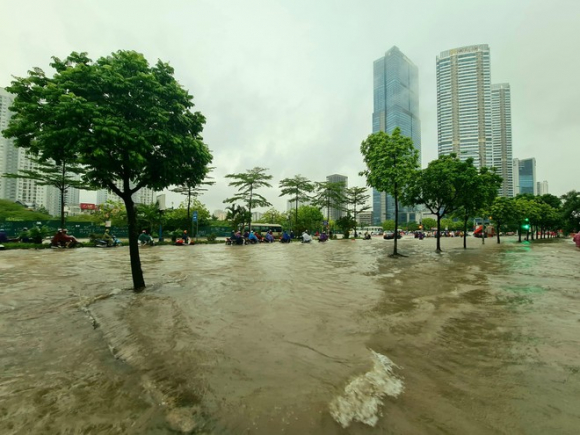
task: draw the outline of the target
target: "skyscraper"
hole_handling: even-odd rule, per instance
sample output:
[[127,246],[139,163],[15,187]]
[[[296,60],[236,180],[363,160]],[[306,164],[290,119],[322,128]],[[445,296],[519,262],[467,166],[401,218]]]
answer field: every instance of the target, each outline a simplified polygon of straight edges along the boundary
[[[380,131],[391,133],[396,127],[400,127],[402,135],[412,138],[415,148],[421,153],[421,128],[419,116],[418,81],[418,68],[394,45],[390,50],[386,51],[385,56],[374,61],[373,70],[374,79],[373,83],[374,107],[372,118],[373,133]],[[394,218],[394,199],[383,192],[379,192],[373,189],[373,225],[379,225],[385,220]],[[400,212],[403,221],[414,220],[414,212],[411,217],[409,210],[401,208]]]
[[[46,192],[46,187],[38,185],[37,181],[26,179],[11,179],[0,176],[0,198],[14,201],[18,201],[36,206],[44,205]],[[7,139],[0,135],[0,175],[4,173],[18,173],[20,169],[27,170],[34,169],[34,163],[27,157],[25,149],[16,147],[11,139]],[[12,114],[9,109],[13,102],[13,96],[2,88],[0,88],[0,131],[6,129]]]
[[440,156],[455,153],[462,160],[473,158],[475,167],[492,166],[492,134],[490,53],[488,45],[473,45],[444,51],[436,58],[437,76],[437,109],[438,131],[438,152]]
[[517,159],[513,159],[513,169],[514,191],[515,195],[520,194],[524,194],[526,193],[536,195],[537,191],[536,176],[536,163],[535,158],[523,159]]
[[[346,189],[348,186],[348,178],[349,177],[337,174],[333,174],[326,177],[326,182],[337,183],[343,183],[343,189]],[[331,207],[328,212],[329,218],[335,221],[339,219],[345,215],[343,211],[339,209]]]
[[511,99],[510,86],[506,83],[500,84],[492,84],[491,92],[492,98],[492,147],[493,151],[492,164],[497,170],[497,172],[503,179],[502,185],[499,191],[499,196],[510,197],[514,197],[513,184],[512,133],[511,122]]

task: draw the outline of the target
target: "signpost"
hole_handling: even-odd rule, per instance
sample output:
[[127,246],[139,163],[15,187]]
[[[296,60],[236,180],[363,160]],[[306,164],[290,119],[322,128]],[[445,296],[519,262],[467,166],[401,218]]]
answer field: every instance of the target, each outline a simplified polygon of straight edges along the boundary
[[197,211],[193,211],[192,218],[192,222],[195,222],[196,224],[196,241],[197,243],[198,229],[198,213]]

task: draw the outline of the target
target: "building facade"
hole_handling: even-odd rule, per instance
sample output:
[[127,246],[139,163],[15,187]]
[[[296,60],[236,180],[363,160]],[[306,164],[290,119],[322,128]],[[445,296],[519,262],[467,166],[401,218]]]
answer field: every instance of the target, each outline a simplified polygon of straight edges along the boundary
[[511,125],[511,96],[509,84],[505,83],[500,84],[492,84],[491,90],[492,100],[492,166],[496,168],[497,172],[503,179],[499,192],[499,196],[506,197],[514,197],[513,184],[512,128]]
[[545,180],[541,182],[538,181],[536,185],[536,194],[538,195],[542,195],[549,194],[549,190],[548,181]]
[[[1,176],[4,173],[17,173],[21,170],[28,170],[35,169],[35,165],[28,157],[25,149],[16,147],[12,139],[6,139],[0,134],[0,198],[23,203],[33,208],[36,208],[45,205],[46,193],[47,190],[45,186],[40,186],[35,180],[6,178]],[[0,131],[7,129],[12,113],[9,109],[13,102],[13,96],[4,89],[0,87]]]
[[[383,131],[390,134],[396,127],[400,128],[403,135],[411,138],[416,149],[421,153],[421,125],[419,115],[419,103],[418,68],[394,45],[384,56],[374,61],[373,68],[373,102],[372,129],[373,133]],[[394,218],[394,212],[395,206],[393,198],[383,192],[373,189],[372,199],[373,225],[380,225],[383,221]],[[410,218],[415,221],[415,214],[406,209],[401,207],[399,218],[405,221]]]
[[437,97],[438,156],[454,153],[462,160],[473,157],[474,165],[478,168],[485,166],[491,167],[493,163],[492,140],[492,115],[491,90],[490,51],[488,45],[473,45],[444,51],[436,58]]
[[523,159],[516,159],[513,160],[513,175],[514,185],[513,189],[515,195],[520,194],[530,194],[537,195],[536,169],[536,162],[535,158]]
[[[339,183],[343,183],[343,190],[348,188],[348,178],[349,177],[337,174],[333,174],[326,177],[326,182]],[[330,219],[335,221],[339,219],[344,216],[345,216],[345,212],[343,210],[336,208],[332,207],[328,210],[324,210],[324,216],[329,216]]]
[[[147,188],[142,188],[131,196],[135,204],[144,204],[148,205],[152,204],[156,202],[156,193],[154,190]],[[124,202],[121,198],[113,192],[105,189],[97,190],[97,195],[96,204],[98,205],[106,203],[107,201]],[[122,182],[120,181],[116,183],[122,189]],[[131,183],[130,188],[134,187]]]

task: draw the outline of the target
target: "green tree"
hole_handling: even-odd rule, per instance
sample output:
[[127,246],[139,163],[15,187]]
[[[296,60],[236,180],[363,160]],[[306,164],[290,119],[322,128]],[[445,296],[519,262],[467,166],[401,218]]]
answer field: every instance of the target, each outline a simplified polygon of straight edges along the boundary
[[[412,205],[408,200],[409,196],[405,197],[404,193],[414,182],[419,167],[418,160],[418,152],[414,147],[411,139],[402,135],[398,126],[390,135],[384,132],[379,132],[369,135],[366,140],[362,142],[360,149],[367,168],[359,174],[366,176],[368,186],[372,187],[379,191],[392,195],[395,205],[395,227],[398,228],[399,213],[398,212],[399,202]],[[397,238],[395,236],[393,256],[397,256]]]
[[32,164],[30,169],[21,169],[16,173],[6,173],[2,175],[7,178],[16,178],[27,179],[36,181],[36,185],[56,187],[59,191],[60,197],[60,227],[65,228],[65,215],[66,193],[69,188],[74,188],[88,190],[92,189],[89,184],[81,180],[80,175],[84,173],[84,169],[74,161],[66,156],[62,153],[58,157],[58,161],[51,159],[45,159],[41,157],[37,157],[33,154],[29,153],[29,158]]
[[315,188],[314,183],[301,175],[297,175],[292,178],[285,178],[280,181],[279,186],[282,190],[279,196],[290,196],[295,204],[295,222],[298,222],[298,207],[300,202],[305,203],[311,202],[309,194],[313,192]]
[[330,209],[344,210],[345,198],[344,194],[345,186],[345,182],[336,182],[326,181],[324,182],[316,182],[315,186],[316,191],[312,200],[312,205],[321,209],[325,208],[327,213],[326,219],[328,223],[329,230],[330,226]]
[[226,208],[227,213],[226,216],[226,220],[228,220],[233,230],[242,229],[245,227],[246,223],[248,223],[250,218],[249,213],[246,208],[238,204],[233,204]]
[[463,225],[463,248],[467,249],[467,232],[468,220],[475,217],[477,213],[483,210],[489,210],[494,200],[497,196],[497,193],[502,184],[502,178],[495,173],[495,168],[482,167],[478,170],[473,165],[473,158],[468,158],[463,164],[463,169],[458,175],[459,177],[457,185],[461,189],[461,193],[458,199],[460,207],[454,214],[462,219]]
[[[192,235],[193,233],[194,224],[190,216],[191,207],[193,200],[197,198],[209,189],[203,186],[210,186],[215,184],[215,181],[211,181],[212,177],[205,176],[207,177],[201,182],[196,181],[195,177],[191,180],[187,179],[179,186],[172,189],[172,191],[186,196],[187,208],[187,219],[189,223],[187,227]],[[208,168],[208,172],[216,168]],[[199,223],[199,215],[198,217],[198,225]]]
[[518,242],[522,242],[522,233],[524,229],[526,232],[526,241],[529,237],[529,223],[535,216],[537,212],[537,204],[534,199],[533,195],[525,196],[527,195],[517,195],[514,201],[514,216],[518,226]]
[[148,234],[152,234],[154,229],[156,229],[159,225],[164,216],[160,211],[158,201],[150,204],[137,204],[136,207],[137,221],[137,225],[140,230],[147,229]]
[[494,222],[496,227],[496,231],[497,243],[500,243],[500,234],[502,225],[510,223],[516,220],[515,206],[515,202],[514,198],[496,197],[490,208],[490,213]]
[[395,231],[396,225],[395,220],[386,220],[382,223],[382,227],[384,231]]
[[460,161],[454,153],[450,155],[444,155],[429,163],[428,167],[420,171],[417,181],[407,193],[411,197],[408,201],[416,203],[423,203],[437,218],[437,252],[441,252],[440,240],[441,224],[441,220],[444,216],[453,214],[462,206],[461,197],[470,189],[466,189],[465,183],[469,175],[473,173],[468,163]]
[[437,227],[437,220],[433,218],[423,218],[421,224],[422,222],[423,230],[425,231],[429,231]]
[[56,161],[63,151],[86,169],[82,179],[97,188],[106,188],[118,195],[126,205],[129,229],[129,246],[134,291],[139,292],[145,288],[138,247],[137,215],[132,195],[143,188],[162,190],[171,185],[181,185],[186,179],[193,183],[201,182],[207,174],[212,155],[200,136],[206,119],[200,113],[191,111],[193,97],[173,78],[174,70],[169,64],[159,61],[151,67],[142,54],[132,51],[119,51],[93,62],[85,53],[73,53],[63,60],[54,57],[51,66],[57,71],[49,78],[40,68],[34,68],[26,78],[17,78],[7,90],[15,95],[9,127],[4,133],[6,137],[14,137],[17,146],[26,148],[43,159],[52,159]]
[[568,192],[560,197],[561,201],[562,201],[561,216],[563,223],[563,228],[566,233],[577,232],[580,228],[580,192],[573,190]]
[[[191,231],[189,229],[191,225],[191,212],[196,211],[198,216],[198,220],[197,222],[198,226],[204,226],[209,225],[211,217],[210,213],[204,205],[195,197],[190,205],[190,209],[188,211],[187,202],[181,203],[178,208],[166,210],[164,214],[164,225],[170,230],[186,230]],[[195,227],[190,233],[192,236],[197,235]]]
[[343,238],[349,238],[349,233],[350,229],[355,228],[355,235],[356,233],[356,220],[349,214],[351,213],[347,213],[347,215],[337,219],[336,224],[339,229],[343,234]]
[[352,187],[345,190],[345,196],[347,205],[349,208],[349,213],[352,213],[352,217],[355,223],[354,225],[355,231],[354,237],[356,238],[358,236],[357,231],[357,215],[361,213],[370,209],[370,205],[365,205],[371,196],[367,192],[367,188],[363,187]]
[[322,222],[324,217],[321,212],[317,207],[313,206],[304,205],[299,207],[298,211],[298,215],[297,228],[299,234],[305,230],[317,231],[322,229]]
[[256,207],[268,207],[273,206],[264,197],[256,192],[257,189],[264,187],[272,187],[268,181],[272,179],[272,175],[266,174],[267,168],[256,167],[245,172],[246,173],[229,174],[225,177],[236,180],[227,184],[230,186],[238,187],[238,193],[232,197],[226,199],[222,202],[232,204],[239,201],[246,205],[249,215],[248,225],[251,232],[251,220],[252,210]]
[[114,226],[127,225],[127,213],[126,208],[124,203],[120,201],[107,200],[104,204],[100,204],[94,214],[94,221],[100,224],[104,224],[108,221],[111,221],[111,225]]
[[262,223],[267,223],[278,224],[284,226],[288,223],[288,213],[284,213],[277,210],[273,208],[271,208],[264,213],[261,219]]

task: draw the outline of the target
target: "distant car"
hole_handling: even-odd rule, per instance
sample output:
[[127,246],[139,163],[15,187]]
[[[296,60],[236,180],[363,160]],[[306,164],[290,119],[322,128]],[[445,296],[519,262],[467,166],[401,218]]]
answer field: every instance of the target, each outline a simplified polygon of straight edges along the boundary
[[[396,238],[395,237],[395,233],[392,231],[386,231],[385,233],[384,231],[383,239],[387,240]],[[400,239],[402,237],[400,233],[398,233],[397,238]]]

